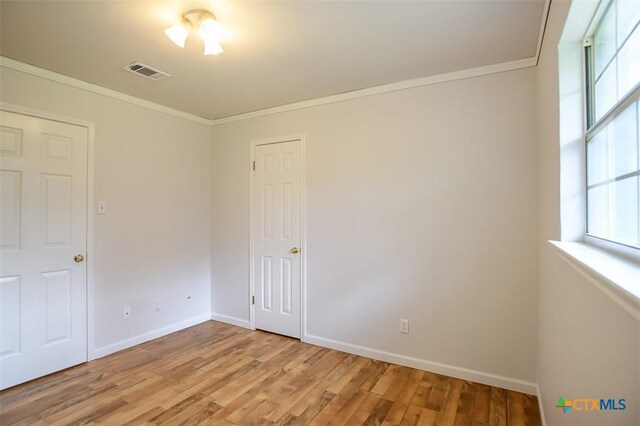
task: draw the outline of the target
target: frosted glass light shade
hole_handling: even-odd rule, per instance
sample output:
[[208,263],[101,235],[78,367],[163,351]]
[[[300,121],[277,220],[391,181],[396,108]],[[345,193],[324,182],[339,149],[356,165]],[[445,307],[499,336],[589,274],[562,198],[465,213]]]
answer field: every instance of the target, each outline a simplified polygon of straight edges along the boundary
[[165,30],[165,33],[170,40],[179,47],[184,48],[186,40],[189,34],[189,29],[184,24],[180,23],[175,25]]
[[222,28],[219,23],[212,19],[204,19],[201,24],[199,31],[200,35],[204,42],[205,48],[204,55],[218,55],[224,51],[219,42],[222,36]]
[[205,38],[204,43],[205,47],[204,51],[204,55],[217,55],[223,52],[225,52],[224,51],[220,44],[216,41],[206,40]]

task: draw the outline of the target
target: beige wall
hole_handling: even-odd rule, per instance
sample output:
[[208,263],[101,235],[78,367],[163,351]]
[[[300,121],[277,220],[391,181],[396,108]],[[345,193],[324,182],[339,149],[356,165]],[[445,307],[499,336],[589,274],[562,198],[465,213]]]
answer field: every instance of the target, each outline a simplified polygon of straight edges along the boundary
[[[108,203],[108,215],[95,217],[95,346],[107,350],[156,330],[208,315],[211,311],[242,321],[248,321],[249,140],[302,133],[306,134],[307,258],[307,335],[419,359],[540,384],[548,424],[639,424],[640,330],[639,323],[568,265],[546,241],[560,238],[560,179],[557,47],[570,3],[554,0],[539,67],[411,89],[210,127],[2,67],[0,78],[3,102],[95,122],[95,197]],[[552,407],[558,397],[625,397],[629,402],[626,412],[563,414]],[[411,320],[411,334],[399,334],[399,318]],[[122,321],[122,307],[132,306],[132,319]],[[162,311],[153,313],[154,298],[161,298]]]
[[[538,69],[539,159],[539,254],[539,326],[538,383],[541,391],[547,422],[551,425],[605,425],[614,424],[625,425],[640,424],[638,407],[640,399],[640,328],[637,320],[610,299],[568,264],[546,240],[561,238],[560,219],[561,194],[560,185],[560,142],[558,68],[558,45],[569,9],[570,3],[553,1]],[[567,398],[627,398],[627,410],[619,412],[571,412],[564,414],[553,407],[560,396]]]
[[[249,313],[249,144],[251,140],[302,133],[306,134],[307,306],[307,335],[527,381],[535,380],[537,272],[536,137],[535,70],[528,69],[433,85],[240,121],[213,127],[212,176],[212,311],[247,321]],[[411,334],[399,334],[399,318],[410,319]]]
[[[153,331],[210,314],[210,228],[209,187],[210,127],[6,68],[1,68],[1,100],[8,103],[93,122],[95,126],[95,199],[107,201],[108,215],[95,216],[95,236],[94,259],[95,347],[103,353]],[[125,306],[131,306],[131,318],[125,322],[121,316]],[[160,298],[161,310],[154,313],[153,301]],[[192,302],[187,304],[186,295],[192,295]],[[96,206],[90,206],[90,213],[94,214]]]

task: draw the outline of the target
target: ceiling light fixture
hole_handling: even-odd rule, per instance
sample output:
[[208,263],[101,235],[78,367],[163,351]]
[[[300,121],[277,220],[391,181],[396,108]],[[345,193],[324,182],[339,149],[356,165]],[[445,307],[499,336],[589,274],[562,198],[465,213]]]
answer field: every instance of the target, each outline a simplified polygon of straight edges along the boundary
[[165,30],[165,33],[170,40],[179,47],[184,48],[186,40],[192,29],[198,28],[200,36],[204,42],[204,55],[218,55],[224,51],[220,44],[223,33],[222,27],[216,20],[215,16],[211,13],[205,10],[191,10],[183,14],[182,21]]

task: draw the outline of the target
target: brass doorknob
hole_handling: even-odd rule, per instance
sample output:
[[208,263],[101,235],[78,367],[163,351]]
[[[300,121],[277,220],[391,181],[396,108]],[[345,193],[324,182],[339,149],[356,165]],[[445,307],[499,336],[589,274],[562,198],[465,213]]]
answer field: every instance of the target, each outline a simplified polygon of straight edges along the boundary
[[84,261],[85,257],[82,254],[78,254],[74,256],[74,260],[76,263],[80,263]]
[[290,251],[291,254],[295,254],[299,253],[299,249],[297,247],[293,247]]

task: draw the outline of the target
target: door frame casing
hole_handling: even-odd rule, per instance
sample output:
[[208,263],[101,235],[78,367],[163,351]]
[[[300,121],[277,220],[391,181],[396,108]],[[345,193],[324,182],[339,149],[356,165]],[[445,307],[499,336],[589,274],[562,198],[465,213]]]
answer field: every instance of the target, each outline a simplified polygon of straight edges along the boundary
[[304,343],[306,334],[306,212],[306,200],[305,196],[306,190],[306,169],[305,138],[305,134],[294,134],[294,135],[274,137],[250,141],[250,153],[249,172],[250,176],[249,229],[249,294],[248,299],[250,328],[255,331],[255,306],[252,302],[252,298],[255,294],[254,265],[254,211],[255,205],[254,201],[255,189],[253,163],[255,160],[255,147],[262,145],[269,145],[288,142],[300,142],[300,188],[301,192],[300,197],[300,252],[300,322],[300,340]]
[[39,119],[49,120],[86,128],[87,132],[87,167],[86,234],[86,319],[86,353],[87,361],[95,360],[94,307],[94,260],[93,256],[94,250],[94,217],[93,212],[94,196],[95,136],[95,126],[93,122],[21,106],[0,101],[0,110],[12,113],[19,114]]

